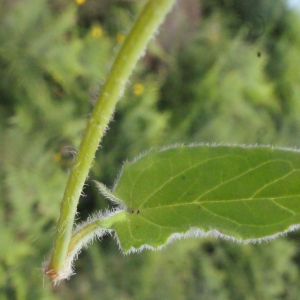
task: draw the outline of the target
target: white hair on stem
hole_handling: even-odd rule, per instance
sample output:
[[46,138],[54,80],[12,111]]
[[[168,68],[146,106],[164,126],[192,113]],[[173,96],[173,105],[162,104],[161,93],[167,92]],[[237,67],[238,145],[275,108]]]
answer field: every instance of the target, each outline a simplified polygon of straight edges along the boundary
[[101,240],[106,234],[110,234],[114,231],[111,229],[105,229],[98,226],[96,222],[100,220],[107,219],[116,214],[123,211],[123,210],[119,208],[114,208],[116,209],[96,213],[88,218],[86,221],[79,223],[75,225],[73,230],[72,237],[73,242],[70,243],[68,253],[63,268],[57,272],[55,272],[49,268],[50,261],[50,257],[47,258],[42,265],[44,273],[52,277],[54,285],[57,285],[61,280],[66,279],[68,280],[71,276],[75,274],[74,269],[74,262],[78,257],[83,247],[88,247],[96,239]]

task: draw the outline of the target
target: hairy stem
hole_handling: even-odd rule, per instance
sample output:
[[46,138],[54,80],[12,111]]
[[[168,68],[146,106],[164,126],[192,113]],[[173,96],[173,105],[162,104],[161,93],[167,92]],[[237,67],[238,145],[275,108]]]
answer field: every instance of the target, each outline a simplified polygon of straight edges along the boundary
[[119,210],[107,216],[101,216],[89,219],[81,225],[79,225],[77,230],[73,234],[70,241],[68,251],[68,257],[70,257],[71,264],[74,256],[79,252],[81,248],[89,242],[95,236],[101,238],[107,231],[111,229],[116,222],[122,221],[126,218],[127,212],[122,210]]
[[66,267],[66,260],[79,198],[85,181],[94,158],[95,153],[102,138],[113,113],[117,102],[123,92],[128,79],[139,58],[145,50],[147,44],[170,9],[176,0],[149,0],[140,14],[127,38],[121,48],[98,98],[97,102],[88,121],[80,146],[71,171],[61,204],[60,211],[60,216],[58,221],[52,255],[48,265],[45,268],[45,273],[55,279]]

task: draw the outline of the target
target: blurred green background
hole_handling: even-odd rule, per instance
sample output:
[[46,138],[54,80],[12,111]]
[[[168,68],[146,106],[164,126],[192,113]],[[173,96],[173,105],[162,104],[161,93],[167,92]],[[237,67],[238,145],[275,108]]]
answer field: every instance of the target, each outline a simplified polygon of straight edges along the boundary
[[[109,236],[83,251],[75,265],[77,275],[55,287],[42,275],[41,264],[52,247],[54,230],[69,168],[79,143],[86,120],[112,62],[134,19],[144,2],[119,0],[0,0],[0,281],[0,299],[115,299],[119,300],[140,299],[213,299],[217,300],[236,299],[300,299],[300,236],[297,232],[268,243],[252,245],[237,245],[226,241],[211,239],[178,241],[159,252],[146,251],[125,257],[120,253],[116,241]],[[180,0],[176,5],[136,69],[119,104],[92,169],[79,206],[78,222],[97,210],[109,208],[109,204],[97,192],[92,180],[99,180],[111,187],[124,160],[133,158],[152,147],[161,147],[180,142],[189,143],[194,142],[254,144],[268,144],[292,148],[300,146],[300,12],[290,8],[284,0]]]

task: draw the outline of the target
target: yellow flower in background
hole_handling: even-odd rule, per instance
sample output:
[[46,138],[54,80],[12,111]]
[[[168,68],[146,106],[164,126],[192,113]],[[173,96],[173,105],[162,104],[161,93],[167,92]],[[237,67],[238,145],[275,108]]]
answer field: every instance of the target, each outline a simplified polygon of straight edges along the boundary
[[101,26],[95,25],[97,26],[93,26],[91,32],[92,36],[97,39],[98,38],[100,38],[103,34],[103,30]]
[[143,94],[145,89],[144,90],[144,85],[140,83],[136,83],[135,85],[134,83],[133,90],[134,94],[138,96]]
[[57,152],[53,154],[53,159],[55,162],[59,162],[60,161],[62,157],[61,158],[61,153],[59,152]]
[[122,33],[118,33],[116,37],[117,42],[120,44],[125,40],[126,36],[126,35]]
[[85,0],[76,0],[76,3],[79,5],[81,5],[85,3],[87,1]]

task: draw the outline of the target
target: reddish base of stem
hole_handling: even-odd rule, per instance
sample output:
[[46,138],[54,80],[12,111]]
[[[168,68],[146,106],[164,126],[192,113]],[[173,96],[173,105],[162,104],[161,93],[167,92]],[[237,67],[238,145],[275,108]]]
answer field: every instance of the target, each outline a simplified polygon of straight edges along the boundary
[[51,277],[54,281],[58,279],[58,273],[55,271],[51,269],[46,268],[45,270],[44,268],[44,274],[47,276]]

